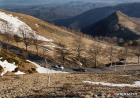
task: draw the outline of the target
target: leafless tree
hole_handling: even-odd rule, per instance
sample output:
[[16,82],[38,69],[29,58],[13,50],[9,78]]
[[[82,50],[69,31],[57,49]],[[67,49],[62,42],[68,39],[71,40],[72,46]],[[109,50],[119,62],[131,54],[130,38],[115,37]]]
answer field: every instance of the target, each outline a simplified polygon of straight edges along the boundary
[[48,86],[49,88],[51,81],[51,77],[49,72],[48,74]]
[[14,34],[14,39],[16,43],[16,44],[18,48],[18,43],[21,42],[21,38],[19,36],[15,35]]
[[58,46],[60,47],[56,48],[57,55],[58,53],[57,57],[60,61],[62,65],[65,65],[67,58],[70,53],[69,49],[66,47],[67,46],[61,43],[58,43]]
[[31,41],[29,38],[29,34],[31,31],[27,29],[29,28],[22,26],[19,28],[20,33],[21,32],[23,40],[23,42],[25,45],[26,53],[28,50],[28,46],[30,45]]
[[91,49],[89,50],[90,60],[93,61],[94,61],[94,67],[96,68],[98,65],[98,58],[101,51],[101,49],[99,45],[93,43],[91,46]]
[[113,65],[113,46],[111,44],[109,52],[110,58],[110,62],[112,68]]
[[128,51],[128,44],[126,43],[124,47],[124,52],[125,56],[123,57],[125,57],[125,61],[124,70],[126,70],[127,63]]
[[140,64],[140,43],[138,41],[138,45],[134,48],[136,48],[135,56],[136,55],[138,60],[137,63]]
[[84,43],[81,35],[79,35],[79,36],[75,38],[74,44],[75,52],[75,58],[77,59],[77,63],[81,66],[79,67],[83,67],[83,62],[84,64],[82,53],[84,52],[85,48],[85,44]]
[[32,36],[33,44],[34,45],[35,45],[37,53],[38,56],[39,48],[39,43],[38,36],[37,36],[35,31],[34,31],[31,36]]
[[12,28],[11,24],[5,23],[3,25],[4,30],[3,28],[4,35],[5,33],[5,37],[4,41],[7,42],[6,48],[8,51],[9,46],[8,48],[8,44],[9,44],[12,37],[11,33],[13,32],[12,29]]

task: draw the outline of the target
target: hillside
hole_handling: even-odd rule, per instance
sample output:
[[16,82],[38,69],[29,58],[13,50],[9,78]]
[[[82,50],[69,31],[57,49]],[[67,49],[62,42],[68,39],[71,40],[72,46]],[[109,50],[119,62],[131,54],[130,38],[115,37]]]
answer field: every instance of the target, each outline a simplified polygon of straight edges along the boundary
[[[102,72],[102,68],[107,67],[108,67],[112,64],[109,62],[115,63],[119,62],[119,60],[125,56],[125,48],[112,44],[91,38],[79,32],[72,32],[66,29],[61,28],[57,26],[53,25],[49,23],[28,15],[1,10],[0,13],[1,14],[0,19],[0,23],[1,27],[0,29],[1,33],[0,38],[2,46],[2,49],[8,50],[10,53],[21,57],[24,58],[23,61],[27,62],[32,65],[35,65],[32,67],[27,66],[29,65],[24,65],[24,69],[28,69],[26,70],[22,70],[26,73],[36,73],[34,72],[41,73],[62,73],[69,72],[86,71],[93,72],[91,71],[96,71],[96,68],[100,68],[96,72]],[[130,48],[128,55],[129,62],[131,62],[136,63],[137,61],[134,51],[133,52]],[[110,50],[112,50],[113,48],[113,52],[111,52],[113,54],[113,58],[111,62],[110,60]],[[5,56],[4,60],[10,61]],[[109,69],[108,68],[103,71],[109,71]],[[78,70],[80,69],[79,68],[85,68],[83,69]],[[1,63],[4,64],[3,60]],[[21,65],[19,64],[19,69]],[[6,69],[10,67],[8,65],[8,67]],[[3,67],[4,68],[5,64]],[[12,64],[13,67],[15,68]]]
[[82,31],[88,34],[95,36],[110,37],[117,37],[118,39],[122,39],[121,38],[125,40],[138,40],[140,37],[140,31],[139,26],[140,28],[140,23],[139,21],[135,22],[137,21],[133,18],[129,17],[123,13],[119,11],[116,11],[116,12],[112,14],[104,19],[98,22],[83,29]]
[[[10,12],[2,10],[0,12],[0,46],[1,52],[0,50],[1,58],[2,58],[0,62],[1,70],[0,72],[2,72],[1,75],[2,76],[7,73],[15,72],[21,73],[20,71],[24,72],[25,74],[32,73],[37,73],[35,72],[42,73],[57,73],[57,71],[49,69],[45,68],[46,67],[41,67],[40,63],[39,63],[35,60],[39,60],[43,61],[45,57],[42,57],[43,53],[45,55],[43,51],[51,50],[53,46],[61,40],[65,40],[69,39],[66,37],[74,37],[75,35],[66,30],[60,28],[50,24],[46,22],[44,22],[40,20],[27,15]],[[49,46],[44,46],[44,45],[48,45]],[[60,74],[61,72],[58,71]]]
[[[45,22],[41,20],[28,15],[17,13],[0,10],[0,33],[1,31],[0,38],[2,47],[0,48],[7,50],[12,54],[23,57],[24,59],[23,61],[30,63],[34,65],[30,70],[33,70],[35,72],[44,73],[48,73],[48,69],[40,66],[44,66],[48,68],[57,64],[61,64],[65,67],[69,68],[73,68],[81,66],[92,67],[94,66],[94,64],[92,65],[93,62],[87,59],[90,57],[89,52],[89,51],[91,47],[92,49],[91,44],[99,45],[103,49],[99,55],[101,55],[106,48],[109,48],[108,43],[97,42],[97,41],[84,37],[84,35],[80,36],[77,32],[73,33],[65,29],[58,27],[47,22]],[[104,60],[101,56],[99,59],[103,62],[98,62],[99,66],[103,63],[105,64],[109,62],[107,59],[105,63]],[[64,56],[65,64],[63,64],[63,57],[61,56]],[[50,72],[56,73],[56,71],[50,70]],[[4,56],[4,60],[10,60],[5,57]],[[25,69],[29,66],[25,65]],[[76,51],[78,47],[80,50]],[[37,70],[35,71],[34,66]],[[79,54],[80,52],[80,55],[76,55]]]
[[25,14],[17,13],[7,11],[3,11],[7,13],[7,14],[11,14],[15,17],[16,17],[27,25],[28,25],[30,29],[31,29],[37,33],[37,34],[46,38],[54,41],[55,42],[59,41],[67,40],[69,39],[70,41],[72,37],[72,40],[76,35],[67,30],[64,29],[51,24],[47,22],[45,22],[41,20],[31,16]]
[[[100,40],[100,38],[86,35],[81,32],[76,32],[63,27],[59,27],[29,15],[1,10],[0,11],[0,97],[5,98],[64,98],[68,97],[69,98],[73,97],[80,98],[95,98],[99,97],[106,98],[118,98],[122,97],[121,93],[127,94],[132,93],[132,97],[139,98],[140,92],[139,93],[140,81],[140,46],[134,46],[127,44],[120,46],[113,40],[106,42],[106,40]],[[139,19],[135,18],[129,17],[121,12],[117,11],[99,22],[95,26],[87,27],[87,30],[92,30],[94,27],[101,28],[96,30],[103,30],[107,32],[105,36],[107,35],[111,37],[115,34],[123,37],[136,38],[139,34]],[[123,32],[127,30],[126,34]],[[111,31],[109,33],[106,31]],[[105,34],[100,31],[102,34]]]
[[[60,0],[0,0],[0,6],[2,5],[1,2],[8,6],[12,6],[22,8],[23,6],[28,9],[30,9],[31,13],[37,13],[37,17],[32,16],[22,13],[13,12],[6,10],[0,9],[0,98],[140,98],[140,18],[136,17],[129,16],[124,13],[120,11],[110,11],[105,14],[107,16],[102,16],[100,12],[101,11],[97,12],[97,21],[93,14],[89,12],[90,17],[82,17],[78,19],[69,22],[75,22],[71,26],[75,27],[78,25],[83,27],[81,29],[75,28],[75,30],[53,24],[47,20],[48,16],[52,20],[59,16],[63,18],[65,17],[70,17],[88,9],[92,6],[103,6],[107,4],[114,5],[119,3],[128,2],[128,0],[121,1],[103,0]],[[49,15],[43,15],[44,20],[39,19],[40,9],[43,14],[46,10],[44,9],[50,10]],[[78,22],[80,20],[84,21],[85,24],[79,25]],[[92,3],[87,3],[88,1],[95,3],[100,5],[92,5]],[[54,7],[51,9],[46,9],[53,5]],[[96,21],[91,21],[94,17]],[[63,6],[56,6],[61,4]],[[104,17],[103,20],[99,18]],[[98,8],[101,9],[103,12],[102,8]],[[67,2],[71,4],[65,3]],[[103,5],[99,4],[103,3]],[[27,9],[25,12],[27,13]],[[96,16],[96,12],[94,15]]]
[[60,19],[53,21],[55,24],[64,26],[75,29],[79,29],[78,30],[88,26],[97,22],[103,19],[108,16],[114,12],[119,10],[120,11],[124,13],[129,16],[134,17],[135,17],[139,18],[140,16],[139,9],[140,11],[140,3],[136,2],[138,3],[119,4],[115,6],[110,6],[104,7],[93,9],[92,9],[77,16],[71,18],[65,19]]

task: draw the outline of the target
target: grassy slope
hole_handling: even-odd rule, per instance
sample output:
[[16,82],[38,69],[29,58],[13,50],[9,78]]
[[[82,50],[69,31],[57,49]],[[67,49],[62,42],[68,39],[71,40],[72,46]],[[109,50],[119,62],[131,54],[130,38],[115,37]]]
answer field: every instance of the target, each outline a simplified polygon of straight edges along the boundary
[[[60,27],[58,27],[54,25],[47,22],[45,22],[41,20],[31,16],[23,14],[11,12],[3,11],[5,12],[13,15],[17,17],[21,20],[23,21],[30,26],[33,30],[37,31],[37,33],[41,35],[54,40],[54,43],[56,43],[60,42],[67,45],[68,47],[68,45],[72,45],[71,47],[73,48],[73,44],[78,37],[78,35]],[[105,49],[110,47],[110,44],[109,44],[105,42],[99,42],[83,37],[82,38],[82,42],[86,45],[85,48],[85,49],[89,49],[89,46],[90,48],[92,43],[99,45],[102,50],[102,52],[99,57],[99,61],[101,61],[103,63],[108,63],[109,61],[109,57],[105,50]],[[24,43],[19,43],[19,48],[25,48],[23,44]],[[30,49],[32,51],[36,51],[34,46],[31,46]],[[119,49],[121,49],[117,46],[117,47],[114,48],[116,49],[114,50]],[[47,43],[41,43],[44,44],[49,44]],[[14,45],[17,45],[14,43],[13,41]],[[41,52],[42,52],[41,48],[40,51]],[[52,54],[51,52],[50,54]]]
[[29,73],[33,70],[31,69],[36,67],[25,60],[27,59],[25,59],[21,56],[14,54],[14,53],[4,49],[1,49],[0,52],[0,57],[2,57],[2,61],[5,60],[6,60],[10,63],[16,62],[14,63],[18,66],[19,70],[24,72]]

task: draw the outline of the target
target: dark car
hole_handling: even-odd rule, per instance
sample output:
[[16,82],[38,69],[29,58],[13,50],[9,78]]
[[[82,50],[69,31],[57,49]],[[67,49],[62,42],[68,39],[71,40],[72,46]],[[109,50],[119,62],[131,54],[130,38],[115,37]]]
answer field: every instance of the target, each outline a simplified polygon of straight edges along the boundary
[[86,69],[82,68],[73,68],[73,71],[82,72],[86,72]]

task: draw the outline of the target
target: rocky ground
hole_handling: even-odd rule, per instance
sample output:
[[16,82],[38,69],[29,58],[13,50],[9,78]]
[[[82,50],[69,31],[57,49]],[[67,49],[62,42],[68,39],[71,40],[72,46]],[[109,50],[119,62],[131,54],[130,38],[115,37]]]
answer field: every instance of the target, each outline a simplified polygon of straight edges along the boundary
[[140,88],[138,87],[132,88],[134,87],[110,87],[99,85],[95,85],[84,83],[82,82],[85,81],[101,81],[115,83],[132,83],[135,81],[139,81],[140,79],[139,70],[138,72],[134,71],[136,72],[129,72],[117,73],[119,72],[113,73],[114,72],[108,73],[97,74],[93,73],[87,73],[81,74],[83,73],[63,74],[48,74],[50,75],[44,74],[35,74],[16,76],[12,75],[8,75],[0,78],[0,98],[65,98],[63,97],[68,98],[123,98],[124,96],[117,95],[117,94],[124,93],[130,93],[135,94],[131,96],[129,95],[126,97],[124,98],[140,98]]

